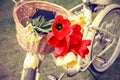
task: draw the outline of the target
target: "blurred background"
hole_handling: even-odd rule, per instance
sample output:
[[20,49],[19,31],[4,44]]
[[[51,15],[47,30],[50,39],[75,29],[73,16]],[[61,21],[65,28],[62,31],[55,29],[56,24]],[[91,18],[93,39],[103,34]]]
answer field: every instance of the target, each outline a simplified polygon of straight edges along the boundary
[[[20,80],[21,73],[22,69],[23,61],[25,57],[25,53],[24,51],[19,45],[16,39],[16,35],[15,24],[13,20],[12,11],[13,11],[14,3],[10,0],[0,0],[0,80]],[[41,70],[42,73],[41,76],[42,79],[40,80],[48,80],[46,76],[49,74],[55,74],[59,76],[62,71],[63,73],[63,70],[59,68],[56,67],[50,55],[46,55],[46,57],[42,65]],[[120,80],[120,57],[118,57],[118,58],[112,66],[105,72],[101,74],[95,74],[98,79],[99,80]],[[62,6],[69,10],[69,9],[82,2],[82,0],[43,0],[45,1],[52,2]],[[68,77],[65,77],[64,80],[94,80],[93,76],[92,76],[88,70],[79,74],[78,74],[72,78]],[[114,3],[120,3],[120,0],[114,0]]]

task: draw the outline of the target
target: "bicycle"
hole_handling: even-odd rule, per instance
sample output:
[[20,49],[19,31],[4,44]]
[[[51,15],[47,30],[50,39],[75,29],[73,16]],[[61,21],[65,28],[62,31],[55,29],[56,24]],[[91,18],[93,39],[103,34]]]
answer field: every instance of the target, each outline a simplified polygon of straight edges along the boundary
[[[83,9],[87,7],[87,8],[90,12],[90,14],[96,13],[96,16],[91,20],[91,17],[90,18],[91,21],[89,22],[90,23],[84,25],[83,34],[83,38],[85,39],[89,39],[93,42],[92,43],[89,47],[90,52],[89,53],[84,60],[80,58],[80,64],[78,70],[77,68],[77,71],[75,67],[64,67],[65,73],[63,73],[58,79],[56,76],[52,75],[49,76],[50,79],[55,80],[61,80],[66,74],[69,76],[73,76],[80,72],[85,71],[90,67],[92,71],[99,73],[106,71],[114,62],[117,58],[119,56],[120,50],[119,51],[120,43],[120,34],[119,29],[120,31],[120,25],[119,21],[120,17],[120,5],[116,4],[111,4],[111,0],[105,0],[102,2],[99,1],[101,0],[83,0],[83,3],[74,7],[75,8],[70,9],[69,11],[55,4],[43,1],[25,1],[21,0],[20,2],[15,2],[17,1],[13,0],[16,4],[13,11],[14,21],[16,22],[17,38],[19,43],[22,47],[25,50],[29,53],[29,52],[36,52],[36,48],[35,46],[35,50],[31,50],[34,44],[30,44],[23,35],[27,33],[23,30],[23,26],[25,26],[27,20],[29,20],[29,18],[34,12],[35,11],[31,12],[28,10],[34,10],[35,7],[31,7],[32,5],[36,5],[37,7],[37,8],[41,7],[42,9],[46,9],[54,11],[58,14],[62,14],[65,17],[67,17],[72,14],[73,15],[78,15],[85,11]],[[33,62],[31,62],[32,67],[33,68],[26,68],[26,70],[23,70],[23,74],[22,75],[21,80],[36,80],[34,79],[38,80],[40,79],[39,77],[40,73],[39,73],[42,60],[44,60],[44,56],[42,55],[32,54],[32,55]],[[53,49],[50,47],[44,42],[45,43],[41,44],[45,48],[39,51],[40,53],[43,52],[44,54],[48,54]],[[25,67],[31,67],[31,66],[27,66],[27,62],[24,62]],[[41,39],[42,39],[42,43],[45,39],[44,34]],[[30,54],[27,54],[26,59],[31,56],[31,53]],[[48,48],[48,51],[45,51],[46,48]],[[27,11],[28,11],[28,13],[24,13]],[[26,48],[26,45],[30,45],[28,46]],[[35,65],[33,67],[32,63],[33,64]],[[54,56],[53,59],[55,60]],[[28,47],[31,46],[32,45],[32,47]],[[27,7],[29,6],[30,8]],[[24,12],[23,14],[21,13]],[[49,9],[48,7],[49,5]]]

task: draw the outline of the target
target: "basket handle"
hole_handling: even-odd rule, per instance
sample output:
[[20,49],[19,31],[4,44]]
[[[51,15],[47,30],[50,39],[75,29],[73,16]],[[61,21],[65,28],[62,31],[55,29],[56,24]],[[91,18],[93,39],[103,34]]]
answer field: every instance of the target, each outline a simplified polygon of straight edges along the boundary
[[[15,0],[11,0],[15,3],[17,3],[17,1]],[[23,0],[20,0],[21,3]]]
[[[15,3],[17,3],[17,1],[15,0],[11,0]],[[23,2],[25,0],[21,0],[18,2]]]
[[25,0],[20,0],[20,2],[21,2]]
[[17,1],[15,0],[11,0],[15,3],[17,3]]
[[[15,3],[17,3],[17,1],[15,0],[11,0]],[[23,2],[25,0],[20,0],[20,2]]]

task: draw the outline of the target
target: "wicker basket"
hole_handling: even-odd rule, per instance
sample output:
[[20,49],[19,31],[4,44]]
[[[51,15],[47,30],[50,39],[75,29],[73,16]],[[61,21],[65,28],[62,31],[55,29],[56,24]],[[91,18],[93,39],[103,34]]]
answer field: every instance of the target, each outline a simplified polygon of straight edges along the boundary
[[[16,28],[17,34],[16,33],[17,39],[22,48],[26,51],[32,52],[33,48],[33,44],[35,43],[32,43],[28,40],[27,39],[25,35],[26,34],[26,30],[23,28],[26,26],[26,22],[31,19],[29,17],[29,16],[33,16],[35,14],[36,8],[40,9],[49,10],[47,11],[52,11],[56,12],[56,15],[54,16],[58,15],[62,15],[67,18],[70,14],[67,10],[62,7],[55,4],[44,1],[25,1],[21,2],[17,2],[14,7],[13,14],[14,20],[16,24]],[[45,54],[49,53],[54,50],[53,49],[53,48],[47,44],[46,39],[45,37],[47,36],[43,34],[39,34],[39,36],[43,37],[42,38],[36,46],[36,53]]]

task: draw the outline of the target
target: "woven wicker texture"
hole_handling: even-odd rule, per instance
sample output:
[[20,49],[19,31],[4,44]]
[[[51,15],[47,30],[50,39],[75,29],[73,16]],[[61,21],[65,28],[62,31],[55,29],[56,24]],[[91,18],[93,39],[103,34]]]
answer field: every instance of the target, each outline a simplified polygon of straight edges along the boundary
[[33,45],[37,46],[36,47],[35,53],[46,54],[51,53],[49,52],[53,51],[53,48],[47,44],[46,39],[45,37],[47,36],[43,34],[39,34],[39,36],[43,37],[42,38],[39,42],[38,44],[31,43],[28,39],[27,41],[26,34],[26,32],[24,28],[26,25],[26,23],[29,19],[30,21],[30,16],[33,16],[35,14],[36,10],[36,8],[45,10],[57,12],[56,13],[55,17],[57,15],[63,15],[66,19],[70,14],[67,10],[62,7],[55,4],[43,1],[24,1],[22,2],[17,2],[14,7],[13,14],[14,20],[16,24],[16,29],[17,35],[16,33],[17,39],[22,48],[26,51],[32,52],[33,50]]

